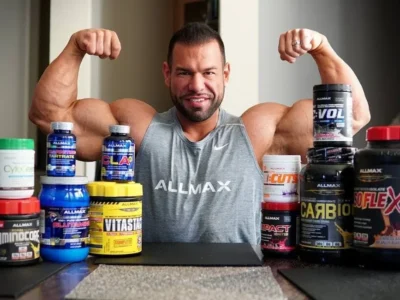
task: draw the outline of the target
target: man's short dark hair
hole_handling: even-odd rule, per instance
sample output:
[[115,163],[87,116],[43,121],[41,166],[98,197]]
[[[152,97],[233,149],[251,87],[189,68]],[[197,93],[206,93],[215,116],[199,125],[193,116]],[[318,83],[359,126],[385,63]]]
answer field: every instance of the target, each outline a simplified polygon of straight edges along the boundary
[[173,35],[169,43],[167,61],[169,66],[172,67],[173,52],[175,45],[179,43],[186,45],[198,45],[206,43],[214,40],[218,42],[223,60],[224,65],[226,61],[225,54],[225,49],[224,44],[218,32],[217,32],[206,24],[198,22],[193,22],[185,25]]

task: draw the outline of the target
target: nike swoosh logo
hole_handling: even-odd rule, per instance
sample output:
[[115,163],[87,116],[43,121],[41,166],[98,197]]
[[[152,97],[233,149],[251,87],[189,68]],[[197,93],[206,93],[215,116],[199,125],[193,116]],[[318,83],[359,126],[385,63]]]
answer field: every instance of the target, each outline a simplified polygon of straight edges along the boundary
[[214,146],[214,150],[220,150],[227,146],[229,144],[226,144],[222,146]]

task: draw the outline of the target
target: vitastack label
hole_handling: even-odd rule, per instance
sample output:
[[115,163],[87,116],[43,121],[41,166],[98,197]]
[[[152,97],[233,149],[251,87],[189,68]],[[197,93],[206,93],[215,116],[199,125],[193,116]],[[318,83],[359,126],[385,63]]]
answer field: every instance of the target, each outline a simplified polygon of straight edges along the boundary
[[39,218],[31,218],[33,219],[17,220],[4,220],[0,221],[0,262],[22,262],[34,260],[39,258],[40,243],[39,238]]
[[51,207],[42,209],[41,214],[41,242],[42,248],[72,249],[88,247],[89,235],[89,222],[88,207],[54,208]]
[[391,166],[379,165],[374,168],[368,168],[361,165],[357,173],[354,198],[355,213],[354,220],[354,245],[358,247],[366,247],[390,249],[400,249],[400,187],[399,183],[400,173],[398,166]]
[[90,234],[91,238],[90,253],[94,254],[113,255],[123,255],[140,253],[142,249],[142,201],[122,202],[102,202],[92,201],[90,211]]
[[300,241],[300,245],[307,248],[326,249],[348,249],[352,245],[353,231],[353,220],[352,195],[347,195],[341,183],[326,183],[304,182],[301,195],[301,218]]
[[313,107],[314,135],[314,141],[352,141],[352,99],[349,93],[332,92],[326,93],[319,92],[320,96],[315,98]]

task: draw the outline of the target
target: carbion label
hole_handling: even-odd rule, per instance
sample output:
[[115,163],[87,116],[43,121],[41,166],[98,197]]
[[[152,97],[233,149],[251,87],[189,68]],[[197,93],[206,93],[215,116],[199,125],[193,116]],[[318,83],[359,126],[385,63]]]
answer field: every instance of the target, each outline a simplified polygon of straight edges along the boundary
[[305,248],[315,249],[336,250],[348,249],[352,246],[353,230],[353,212],[352,203],[353,201],[351,192],[346,192],[343,182],[332,183],[302,182],[301,193],[300,197],[301,201],[301,212],[300,216],[301,220],[300,235],[300,245]]
[[263,159],[264,187],[264,201],[296,201],[298,197],[298,180],[301,167],[300,156],[290,155],[265,155]]

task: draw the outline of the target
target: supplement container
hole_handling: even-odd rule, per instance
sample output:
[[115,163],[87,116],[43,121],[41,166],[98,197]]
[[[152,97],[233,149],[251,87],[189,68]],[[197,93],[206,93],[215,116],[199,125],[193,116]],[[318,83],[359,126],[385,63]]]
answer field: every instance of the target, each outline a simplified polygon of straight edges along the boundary
[[353,262],[354,254],[351,248],[353,236],[353,204],[354,176],[353,159],[356,149],[349,147],[344,148],[310,148],[307,155],[308,163],[303,169],[300,176],[300,205],[301,209],[300,222],[299,255],[301,260],[320,263],[332,263],[337,264]]
[[262,202],[262,220],[261,243],[261,248],[264,255],[269,256],[295,256],[298,242],[299,211],[300,207],[298,202],[289,202],[285,203],[275,202]]
[[86,177],[55,177],[41,176],[42,187],[39,196],[41,207],[41,255],[43,259],[56,262],[78,262],[84,260],[87,256],[89,252],[89,247],[88,243],[89,235],[89,194],[86,187],[88,180]]
[[75,176],[76,162],[76,137],[72,133],[73,123],[69,122],[51,122],[51,128],[53,132],[47,136],[47,163],[46,168],[47,172],[47,176],[71,177]]
[[263,162],[264,184],[264,201],[283,202],[289,202],[298,201],[298,175],[301,169],[301,159],[300,155],[263,155]]
[[37,263],[40,258],[40,244],[39,227],[40,223],[39,219],[40,213],[40,204],[38,198],[32,197],[27,199],[17,200],[0,199],[0,266],[19,266]]
[[22,199],[32,197],[34,190],[34,157],[35,153],[34,148],[34,141],[31,139],[7,138],[0,138],[0,198],[5,199]]
[[321,84],[313,86],[313,121],[314,143],[314,147],[352,147],[352,101],[351,86],[344,84]]
[[103,181],[125,182],[134,181],[135,152],[135,144],[133,139],[129,135],[130,127],[125,125],[111,125],[109,128],[111,135],[104,139],[102,149],[102,156],[101,179]]
[[400,269],[400,126],[369,127],[366,134],[367,144],[366,148],[360,150],[355,154],[354,164],[356,176],[354,196],[354,245],[360,265],[369,267],[388,268]]
[[133,182],[127,183],[101,182],[93,182],[87,185],[90,196],[90,254],[100,256],[117,256],[136,255],[141,253],[142,249],[142,200],[143,190],[142,185]]

